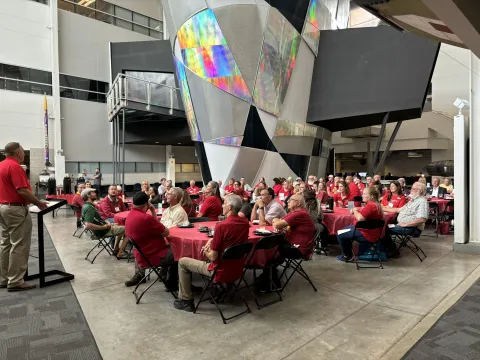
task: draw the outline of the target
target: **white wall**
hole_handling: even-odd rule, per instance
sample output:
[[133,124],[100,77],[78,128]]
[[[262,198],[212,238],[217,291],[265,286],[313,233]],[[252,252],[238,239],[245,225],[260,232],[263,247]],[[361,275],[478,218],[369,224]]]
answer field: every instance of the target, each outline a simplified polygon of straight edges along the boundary
[[51,71],[51,62],[50,31],[46,26],[50,24],[49,6],[31,1],[25,0],[0,0],[0,63],[4,63],[42,70]]
[[110,82],[110,67],[109,42],[143,41],[150,40],[154,40],[154,38],[141,34],[66,11],[59,10],[58,14],[59,24],[59,49],[60,73],[92,79],[106,82]]
[[161,0],[134,0],[136,1],[128,0],[109,0],[110,3],[117,5],[136,12],[150,17],[158,20],[162,20],[163,12],[162,3],[161,5]]
[[[9,142],[15,141],[20,142],[25,149],[36,148],[44,148],[44,116],[43,107],[44,99],[43,95],[25,93],[5,90],[0,90],[0,149]],[[53,147],[53,121],[49,121],[49,140],[50,147]],[[52,98],[47,96],[48,108],[52,110]]]

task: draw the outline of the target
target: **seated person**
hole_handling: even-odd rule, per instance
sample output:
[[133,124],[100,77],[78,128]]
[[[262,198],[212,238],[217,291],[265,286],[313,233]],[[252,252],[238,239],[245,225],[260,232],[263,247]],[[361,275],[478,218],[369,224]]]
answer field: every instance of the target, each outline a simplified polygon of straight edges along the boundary
[[92,186],[91,182],[87,181],[86,183],[85,181],[85,188],[87,189],[92,188]]
[[[364,194],[363,193],[363,189],[364,190],[366,186],[363,183],[359,177],[355,176],[354,179],[354,183],[356,184],[360,191],[360,194]],[[359,195],[361,196],[363,195]]]
[[261,190],[266,189],[267,187],[265,183],[259,183],[255,188],[252,194],[251,203],[255,203],[259,200],[261,199]]
[[281,204],[274,200],[274,193],[273,189],[269,188],[261,190],[261,199],[256,202],[252,210],[251,221],[258,220],[260,225],[271,225],[273,218],[282,218],[286,213]]
[[195,185],[195,180],[190,180],[190,188],[189,186],[186,190],[188,194],[198,194],[200,192],[200,188]]
[[165,227],[169,229],[182,223],[188,222],[188,218],[187,214],[181,205],[183,189],[176,187],[169,189],[166,193],[166,197],[169,207],[164,210],[160,221]]
[[108,191],[108,195],[100,203],[100,207],[99,211],[102,219],[106,220],[112,223],[114,222],[114,215],[117,213],[127,211],[127,209],[121,199],[117,197],[117,190],[115,185],[110,185]]
[[[177,282],[178,272],[178,268],[175,264],[172,252],[165,240],[169,234],[169,230],[158,221],[154,205],[149,204],[148,197],[144,192],[137,192],[133,198],[133,209],[128,213],[125,229],[126,236],[134,241],[139,247],[144,255],[153,266],[162,266],[162,268],[168,268],[167,281],[167,289],[170,291],[176,291],[178,287]],[[149,267],[148,263],[138,251],[134,248],[135,266],[135,274],[131,279],[125,282],[125,286],[135,286],[145,277],[145,268]]]
[[84,204],[84,201],[81,195],[82,191],[86,188],[84,183],[81,183],[77,185],[77,192],[74,196],[72,200],[72,206],[76,207],[75,215],[76,214],[77,221],[76,223],[78,228],[82,226],[81,222],[82,212],[82,208]]
[[450,194],[452,193],[454,189],[453,188],[453,184],[452,186],[450,178],[446,177],[444,180],[444,183],[439,186],[446,189],[448,194]]
[[122,186],[121,185],[117,185],[116,187],[117,191],[117,197],[122,198],[124,195],[122,188]]
[[[194,307],[192,283],[191,273],[194,272],[207,276],[211,276],[218,265],[224,250],[228,247],[241,244],[248,241],[249,227],[248,219],[239,217],[238,214],[242,206],[243,201],[238,195],[231,195],[226,197],[222,207],[223,215],[226,216],[226,220],[217,223],[215,227],[214,235],[213,239],[208,241],[206,245],[202,248],[204,256],[211,262],[203,261],[185,257],[180,259],[179,263],[179,288],[178,299],[173,302],[176,309],[192,312]],[[224,274],[237,270],[237,263],[232,261],[223,265],[217,272]],[[240,272],[245,264],[241,258],[240,268]]]
[[241,217],[243,217],[247,219],[247,220],[250,219],[252,211],[252,204],[247,202],[242,205],[241,209],[238,214]]
[[406,182],[404,178],[399,178],[398,181],[401,187],[402,194],[407,198],[410,192],[407,188],[406,186]]
[[195,205],[193,204],[189,194],[186,190],[182,190],[182,200],[180,204],[186,213],[188,218],[197,216]]
[[164,191],[161,196],[161,200],[162,204],[163,204],[167,203],[167,199],[166,196],[168,191],[173,187],[172,182],[171,180],[167,180],[165,183],[165,185],[163,191]]
[[406,202],[406,199],[402,192],[401,184],[397,181],[393,181],[390,185],[390,189],[387,195],[383,196],[382,201],[381,203],[384,208],[386,207],[393,208],[400,208],[404,206]]
[[85,202],[82,208],[82,220],[84,221],[86,229],[90,230],[98,237],[110,237],[115,236],[116,238],[113,252],[115,253],[118,259],[128,258],[125,252],[125,249],[129,241],[123,241],[120,250],[119,247],[120,241],[124,238],[125,232],[125,227],[110,223],[110,222],[103,220],[96,208],[93,202],[97,199],[96,189],[88,188],[82,191],[82,198]]
[[235,181],[234,184],[234,188],[232,193],[241,197],[242,199],[246,197],[244,189],[241,187],[241,183],[239,181]]
[[353,201],[353,197],[350,195],[350,191],[348,186],[347,185],[344,181],[339,181],[338,186],[338,190],[333,196],[333,198],[335,206],[342,207],[347,207],[349,201]]
[[148,195],[148,191],[150,187],[150,185],[148,181],[147,180],[143,180],[145,181],[142,181],[141,186],[141,191]]
[[345,227],[350,231],[337,235],[337,239],[342,251],[342,255],[337,256],[337,260],[345,262],[351,262],[353,259],[352,245],[353,241],[366,244],[378,241],[383,229],[359,229],[355,230],[355,225],[358,221],[362,221],[374,219],[383,219],[383,213],[381,205],[379,202],[379,194],[376,187],[369,187],[363,190],[362,201],[367,204],[362,208],[354,208],[350,211],[355,216],[354,225]]
[[273,188],[272,188],[274,192],[275,196],[278,196],[279,192],[281,191],[283,187],[282,182],[279,178],[274,178],[273,181]]
[[375,176],[374,174],[373,180],[371,186],[376,186],[377,188],[378,193],[379,191],[380,197],[381,197],[383,193],[383,185],[381,182],[381,176],[377,174]]
[[[397,220],[398,223],[392,228],[388,228],[388,236],[399,234],[400,235],[411,235],[415,237],[419,236],[423,230],[428,217],[429,209],[428,202],[425,197],[426,191],[426,185],[420,182],[413,183],[410,193],[410,201],[405,204],[402,208],[386,208],[386,212],[398,213]],[[389,252],[392,250],[394,245],[390,238],[386,240]]]
[[151,186],[148,191],[149,203],[155,206],[156,206],[162,202],[161,197],[158,193],[158,190],[154,187]]
[[349,193],[352,199],[352,202],[354,197],[362,196],[362,194],[357,184],[353,181],[353,177],[351,176],[347,176],[345,180],[345,182],[348,186],[349,190]]
[[[282,185],[282,189],[278,192],[278,197],[281,202],[285,202],[287,198],[291,195],[290,186],[290,185],[287,180],[285,180]],[[286,205],[284,204],[283,204],[284,206]]]
[[243,177],[241,177],[240,182],[241,186],[244,190],[249,192],[252,191],[252,187],[248,184],[246,183],[246,179]]
[[432,187],[428,188],[427,192],[427,196],[435,197],[438,198],[442,198],[446,196],[447,194],[447,189],[443,187],[440,186],[440,181],[438,177],[433,177],[432,182]]
[[317,192],[316,196],[318,200],[319,199],[321,204],[327,204],[329,200],[329,195],[328,197],[327,189],[325,183],[319,183],[317,186]]
[[208,218],[212,221],[218,221],[218,217],[222,214],[222,200],[220,196],[219,188],[217,183],[211,180],[207,185],[205,191],[205,198],[204,202],[201,207],[197,217],[204,217]]
[[235,180],[232,178],[230,178],[228,183],[229,184],[224,187],[225,196],[233,192],[234,190],[234,184]]

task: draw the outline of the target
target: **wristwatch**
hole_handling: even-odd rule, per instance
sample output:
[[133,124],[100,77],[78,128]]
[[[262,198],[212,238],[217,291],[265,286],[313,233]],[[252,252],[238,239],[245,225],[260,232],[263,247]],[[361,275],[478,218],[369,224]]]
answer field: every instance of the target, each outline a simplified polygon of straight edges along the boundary
[[258,210],[264,210],[264,209],[263,205],[262,207],[258,207]]

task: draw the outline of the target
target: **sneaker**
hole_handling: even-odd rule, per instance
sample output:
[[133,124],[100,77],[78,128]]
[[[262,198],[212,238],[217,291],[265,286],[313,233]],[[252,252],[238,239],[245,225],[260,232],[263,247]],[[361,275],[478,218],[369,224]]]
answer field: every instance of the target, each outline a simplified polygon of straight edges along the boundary
[[36,288],[36,285],[34,284],[22,283],[22,284],[12,287],[7,287],[7,291],[10,292],[14,292],[30,290]]
[[353,262],[354,260],[353,256],[351,257],[347,257],[343,255],[339,255],[335,258],[337,258],[337,260],[348,263],[349,262]]
[[174,306],[175,308],[180,310],[184,310],[188,312],[193,312],[194,308],[194,303],[193,299],[191,300],[178,299],[174,301]]
[[146,283],[146,279],[144,279],[144,276],[140,275],[142,274],[137,273],[129,280],[125,282],[125,286],[129,287],[134,286],[140,283]]

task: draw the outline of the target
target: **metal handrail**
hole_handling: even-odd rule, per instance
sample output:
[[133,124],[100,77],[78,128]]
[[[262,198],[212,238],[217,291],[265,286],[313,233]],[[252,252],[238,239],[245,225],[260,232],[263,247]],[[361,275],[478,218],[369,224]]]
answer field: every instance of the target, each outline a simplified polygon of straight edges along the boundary
[[[169,114],[173,114],[173,110],[183,111],[184,110],[180,92],[180,89],[168,85],[156,83],[151,81],[119,73],[115,78],[107,94],[107,104],[108,120],[111,121],[118,113],[122,108],[127,107],[129,102],[145,104],[146,111],[150,111],[152,106],[167,108],[169,109]],[[158,89],[160,92],[155,93]]]

